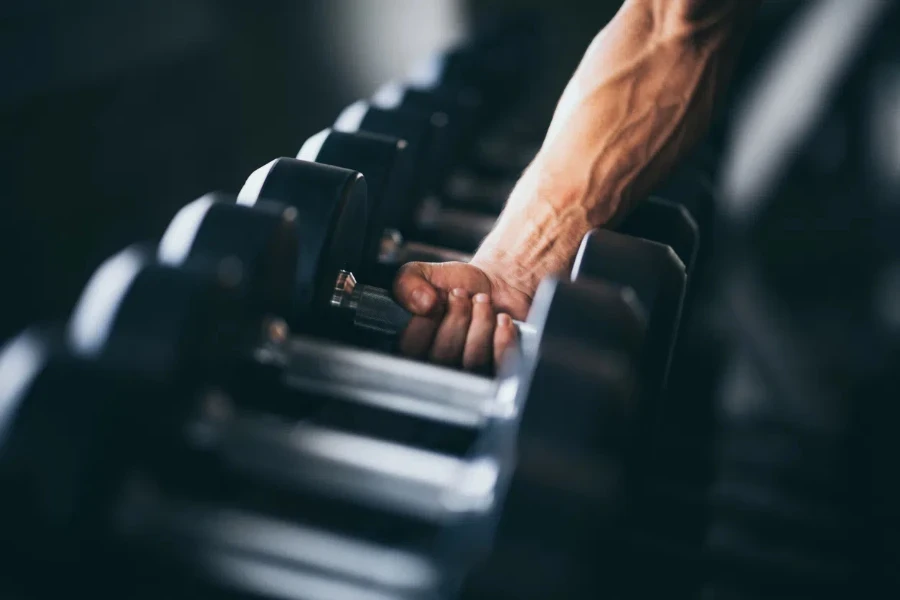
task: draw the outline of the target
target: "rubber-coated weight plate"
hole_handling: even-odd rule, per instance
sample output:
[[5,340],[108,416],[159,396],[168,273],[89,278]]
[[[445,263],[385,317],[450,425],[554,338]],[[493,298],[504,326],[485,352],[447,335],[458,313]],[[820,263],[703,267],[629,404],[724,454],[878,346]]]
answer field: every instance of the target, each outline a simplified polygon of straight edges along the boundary
[[699,246],[699,234],[697,225],[691,214],[685,206],[662,198],[650,197],[636,206],[617,230],[621,233],[670,246],[685,266],[689,278],[692,274]]
[[[542,440],[575,453],[584,453],[602,449],[620,448],[627,420],[636,408],[627,392],[634,384],[634,372],[645,340],[646,320],[644,309],[632,288],[591,280],[563,282],[552,280],[543,281],[535,296],[528,318],[541,332],[521,423],[520,438]],[[565,398],[565,409],[560,411],[559,401]],[[603,392],[614,392],[605,398]]]
[[336,120],[333,129],[352,133],[362,131],[403,139],[407,142],[407,148],[414,161],[415,179],[413,194],[415,198],[420,198],[425,194],[438,188],[442,171],[447,165],[442,164],[446,159],[446,153],[440,147],[446,144],[446,140],[442,140],[447,124],[447,117],[441,113],[432,114],[415,111],[404,111],[375,107],[362,100],[347,107]]
[[280,158],[258,169],[248,179],[238,196],[239,204],[254,205],[259,199],[270,199],[297,209],[297,224],[299,236],[299,252],[296,276],[294,280],[295,319],[307,331],[325,324],[317,322],[316,317],[328,314],[335,282],[340,271],[357,272],[361,264],[367,226],[366,202],[367,188],[363,176],[358,172],[347,169],[289,158]]
[[482,573],[504,572],[516,581],[524,580],[507,569],[510,563],[539,549],[539,555],[558,557],[560,562],[541,560],[530,562],[529,570],[538,571],[537,579],[555,578],[561,562],[568,568],[617,523],[626,493],[623,471],[631,414],[635,409],[633,392],[634,370],[646,329],[643,312],[631,289],[592,281],[564,282],[547,279],[538,288],[528,321],[542,332],[529,383],[527,376],[520,392],[527,400],[517,402],[521,410],[516,469],[506,498],[493,552]]
[[607,230],[598,229],[586,234],[578,253],[572,272],[573,279],[587,278],[607,281],[633,289],[648,315],[648,332],[641,359],[641,383],[645,396],[644,401],[655,407],[645,412],[652,419],[658,418],[658,406],[665,386],[672,352],[678,329],[686,283],[685,267],[671,247]]
[[369,226],[366,232],[366,241],[364,245],[364,262],[369,263],[376,261],[380,252],[382,236],[386,227],[401,229],[405,220],[413,213],[413,193],[414,175],[411,155],[405,140],[366,132],[349,133],[327,129],[308,139],[296,157],[300,160],[315,162],[360,171],[366,180],[368,194],[367,201]]
[[451,156],[455,157],[466,148],[476,133],[477,114],[482,108],[482,96],[475,88],[465,87],[459,89],[411,87],[394,82],[384,85],[372,96],[372,103],[380,108],[399,110],[405,112],[432,114],[441,113],[446,114],[449,120],[446,130],[448,139],[451,144]]
[[178,266],[191,262],[202,268],[214,268],[223,261],[238,260],[242,271],[240,291],[245,300],[249,318],[258,318],[265,315],[282,316],[291,321],[293,302],[293,279],[297,270],[299,243],[296,208],[266,201],[259,202],[252,206],[235,204],[232,198],[219,194],[207,194],[182,208],[173,218],[161,240],[157,255],[160,263]]
[[134,245],[109,258],[97,269],[86,286],[70,318],[67,332],[70,345],[78,355],[102,361],[121,370],[164,381],[185,375],[194,377],[223,366],[221,359],[231,354],[244,334],[242,314],[235,294],[241,275],[240,264],[224,262],[214,277],[203,271],[157,264],[153,252]]
[[4,491],[0,523],[4,543],[15,545],[17,559],[30,559],[57,565],[76,564],[107,532],[111,496],[120,482],[124,464],[133,457],[144,433],[154,429],[153,415],[145,410],[158,400],[157,388],[132,376],[125,376],[70,354],[66,349],[62,332],[55,328],[31,329],[21,334],[0,350],[0,477]]

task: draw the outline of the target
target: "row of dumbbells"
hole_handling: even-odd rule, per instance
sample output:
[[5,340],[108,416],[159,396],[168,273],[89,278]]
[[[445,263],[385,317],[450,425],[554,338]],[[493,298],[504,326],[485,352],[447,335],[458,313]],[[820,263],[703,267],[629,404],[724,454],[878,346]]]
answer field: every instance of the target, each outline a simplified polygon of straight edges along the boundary
[[[703,182],[681,174],[669,199],[650,198],[616,231],[597,230],[585,237],[570,279],[548,279],[540,287],[526,322],[518,323],[520,341],[491,378],[405,359],[391,352],[392,342],[410,317],[387,292],[399,265],[410,260],[465,260],[492,225],[516,176],[526,165],[541,131],[526,136],[513,118],[498,118],[521,94],[529,70],[520,57],[535,44],[532,30],[517,23],[443,54],[408,83],[394,84],[343,112],[333,127],[306,140],[296,158],[280,158],[253,172],[236,198],[212,193],[189,204],[176,215],[157,246],[132,246],[105,262],[90,280],[67,325],[31,329],[7,346],[0,360],[3,401],[2,476],[12,492],[4,501],[4,552],[11,552],[4,578],[37,594],[84,585],[97,596],[213,589],[255,597],[334,598],[534,597],[592,595],[605,584],[594,563],[598,544],[611,544],[626,507],[659,450],[652,442],[664,419],[666,379],[682,313],[690,309],[689,282],[697,264],[699,235],[712,207]],[[35,579],[33,569],[57,575]]]

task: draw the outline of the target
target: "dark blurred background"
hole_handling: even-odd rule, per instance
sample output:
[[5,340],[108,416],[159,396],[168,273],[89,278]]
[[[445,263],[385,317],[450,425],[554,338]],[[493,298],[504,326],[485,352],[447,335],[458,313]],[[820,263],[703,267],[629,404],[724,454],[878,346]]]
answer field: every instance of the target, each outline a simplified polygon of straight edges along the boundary
[[[305,138],[330,124],[343,106],[374,91],[381,83],[404,74],[418,59],[463,35],[475,20],[502,10],[545,3],[495,0],[264,0],[256,2],[229,0],[90,0],[10,0],[0,4],[0,181],[3,197],[0,237],[2,267],[0,340],[35,321],[66,316],[91,272],[104,258],[136,240],[156,239],[178,207],[212,189],[235,191],[254,168],[279,155],[293,156]],[[586,44],[616,10],[620,1],[567,1],[547,10],[551,52],[560,89]]]

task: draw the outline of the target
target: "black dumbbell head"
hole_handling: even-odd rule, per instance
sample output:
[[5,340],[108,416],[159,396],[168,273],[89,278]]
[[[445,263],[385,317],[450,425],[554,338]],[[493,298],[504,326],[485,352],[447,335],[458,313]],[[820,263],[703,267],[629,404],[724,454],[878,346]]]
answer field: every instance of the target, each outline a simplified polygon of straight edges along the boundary
[[358,101],[344,109],[334,123],[333,129],[350,133],[362,131],[403,139],[407,142],[407,150],[414,160],[415,178],[414,192],[416,196],[434,188],[438,185],[452,148],[452,140],[448,138],[448,118],[445,113],[377,107],[365,101]]
[[646,315],[632,288],[597,281],[583,280],[574,282],[549,279],[539,285],[528,319],[540,333],[534,351],[527,399],[524,404],[520,432],[523,438],[575,452],[620,449],[628,422],[636,407],[631,392],[635,385],[635,371],[646,336]]
[[382,109],[433,115],[446,115],[448,120],[447,129],[449,143],[452,145],[452,156],[458,156],[474,138],[480,118],[484,112],[483,100],[479,91],[473,87],[449,88],[418,86],[397,82],[390,82],[378,89],[371,99],[373,105]]
[[326,129],[309,138],[298,153],[297,159],[340,167],[361,172],[366,179],[368,224],[364,254],[364,261],[369,262],[376,260],[380,250],[382,236],[386,228],[402,229],[413,213],[414,172],[412,166],[412,159],[405,140],[362,131],[354,133]]
[[382,108],[361,100],[346,107],[336,119],[332,128],[336,131],[351,133],[364,132],[387,136],[405,140],[409,149],[416,155],[423,151],[428,131],[428,114],[415,111],[403,112],[388,108]]
[[518,392],[519,427],[516,436],[516,464],[491,560],[500,566],[530,546],[567,558],[567,565],[574,566],[583,544],[606,529],[620,514],[624,493],[623,452],[630,429],[630,413],[634,410],[632,388],[635,378],[634,366],[644,335],[645,321],[641,307],[629,288],[584,281],[572,282],[547,279],[538,288],[528,320],[540,333],[533,360],[524,366],[533,373],[524,377]]
[[367,227],[366,200],[367,189],[365,180],[359,172],[333,166],[287,158],[280,158],[260,168],[249,177],[238,196],[238,203],[252,206],[262,199],[269,199],[297,209],[297,224],[300,243],[294,286],[294,309],[290,325],[307,331],[319,326],[314,316],[327,314],[340,271],[356,272],[361,264]]
[[208,375],[211,369],[222,368],[228,356],[238,348],[246,321],[236,295],[243,269],[237,260],[225,260],[212,272],[187,266],[178,268],[157,263],[153,250],[135,246],[124,250],[109,259],[97,269],[84,289],[68,323],[67,337],[73,352],[87,359],[101,361],[121,371],[165,382]]
[[261,201],[252,206],[235,203],[233,197],[212,192],[183,207],[172,220],[161,240],[157,253],[159,263],[180,267],[187,265],[215,272],[224,261],[240,264],[242,272],[238,287],[250,318],[266,316],[288,317],[293,306],[293,283],[296,272],[300,245],[296,208],[269,201]]
[[[132,456],[139,432],[153,427],[152,417],[141,412],[154,400],[158,389],[146,382],[124,377],[95,363],[72,355],[65,346],[61,328],[28,329],[0,350],[0,483],[4,491],[0,506],[0,531],[4,544],[14,544],[21,558],[45,560],[73,559],[72,552],[85,551],[87,542],[103,535],[103,526],[122,465]],[[142,424],[139,428],[125,426],[129,422]]]
[[677,334],[686,283],[685,266],[669,246],[598,228],[586,235],[574,262],[572,278],[576,280],[584,278],[605,281],[632,288],[646,311],[648,319],[648,334],[642,357],[642,386],[650,398],[657,399],[665,386],[671,354]]
[[699,247],[699,231],[695,220],[684,205],[662,198],[650,197],[636,206],[617,229],[621,233],[669,246],[685,266],[686,272],[690,277]]

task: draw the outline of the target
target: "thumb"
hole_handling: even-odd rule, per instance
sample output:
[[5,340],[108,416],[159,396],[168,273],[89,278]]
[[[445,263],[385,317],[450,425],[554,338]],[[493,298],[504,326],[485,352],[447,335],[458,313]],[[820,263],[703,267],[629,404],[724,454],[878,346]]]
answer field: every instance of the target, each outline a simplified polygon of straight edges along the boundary
[[418,316],[429,316],[440,308],[438,291],[431,283],[432,265],[428,263],[413,262],[403,266],[394,281],[393,292],[395,299],[407,310]]

